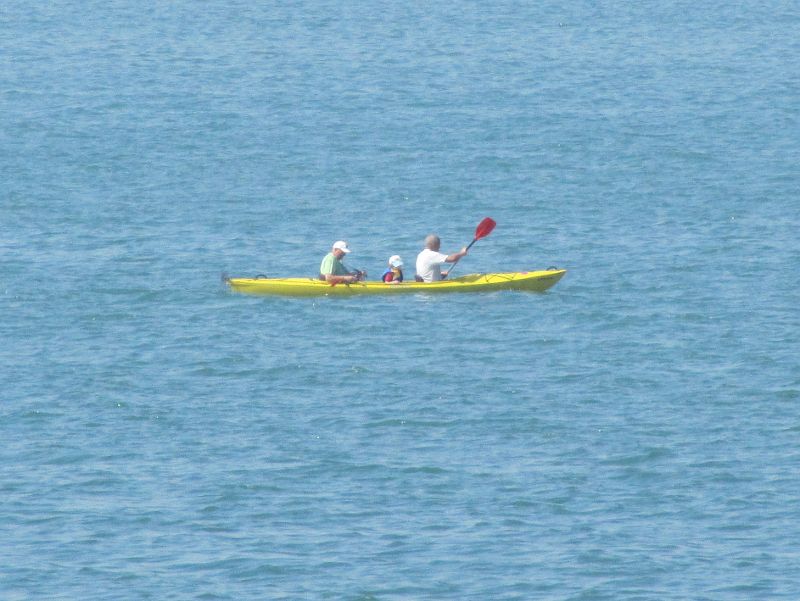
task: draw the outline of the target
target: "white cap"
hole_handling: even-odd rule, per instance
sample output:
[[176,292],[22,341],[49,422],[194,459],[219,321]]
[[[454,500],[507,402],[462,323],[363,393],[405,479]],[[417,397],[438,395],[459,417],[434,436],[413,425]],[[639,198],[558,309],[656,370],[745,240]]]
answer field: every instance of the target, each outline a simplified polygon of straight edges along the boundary
[[332,248],[335,250],[340,250],[345,253],[347,253],[351,252],[346,242],[341,240],[334,243]]
[[398,268],[403,266],[403,262],[400,256],[398,255],[394,255],[389,258],[389,264],[390,266]]

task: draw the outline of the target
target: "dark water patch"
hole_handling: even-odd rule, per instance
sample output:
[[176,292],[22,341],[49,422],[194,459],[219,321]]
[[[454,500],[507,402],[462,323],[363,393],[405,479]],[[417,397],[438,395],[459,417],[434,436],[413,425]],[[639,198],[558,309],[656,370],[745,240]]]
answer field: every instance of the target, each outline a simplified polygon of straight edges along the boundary
[[657,463],[664,459],[668,458],[673,455],[673,450],[666,448],[661,447],[657,448],[653,448],[640,452],[626,456],[601,460],[601,464],[624,467],[629,466],[634,466],[656,462]]

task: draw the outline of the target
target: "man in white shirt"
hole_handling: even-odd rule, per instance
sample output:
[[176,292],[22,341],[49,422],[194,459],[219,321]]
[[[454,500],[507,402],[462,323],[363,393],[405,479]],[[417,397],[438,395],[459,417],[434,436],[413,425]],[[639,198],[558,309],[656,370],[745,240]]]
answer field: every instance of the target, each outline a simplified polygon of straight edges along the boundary
[[461,258],[467,254],[467,247],[462,248],[459,252],[448,255],[439,252],[440,244],[440,240],[438,236],[431,234],[425,238],[425,249],[418,254],[416,262],[416,280],[426,282],[439,281],[446,277],[448,273],[442,274],[440,266],[444,263],[455,263]]

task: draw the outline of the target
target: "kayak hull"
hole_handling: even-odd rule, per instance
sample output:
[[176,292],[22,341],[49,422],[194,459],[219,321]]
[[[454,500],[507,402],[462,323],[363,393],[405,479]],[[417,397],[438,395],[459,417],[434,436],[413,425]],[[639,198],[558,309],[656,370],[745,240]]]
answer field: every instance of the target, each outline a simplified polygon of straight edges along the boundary
[[308,278],[227,278],[226,282],[233,291],[247,294],[304,297],[329,296],[383,295],[417,293],[474,292],[488,292],[506,290],[513,290],[533,292],[543,292],[557,283],[567,271],[559,269],[539,271],[479,274],[466,275],[449,280],[427,283],[411,281],[393,284],[372,281],[333,285],[318,279]]

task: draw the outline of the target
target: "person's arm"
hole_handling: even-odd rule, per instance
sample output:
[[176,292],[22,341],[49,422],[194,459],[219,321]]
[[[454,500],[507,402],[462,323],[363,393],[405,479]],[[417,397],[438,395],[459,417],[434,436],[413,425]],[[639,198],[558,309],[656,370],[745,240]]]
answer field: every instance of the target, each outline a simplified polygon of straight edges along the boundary
[[341,283],[353,283],[357,281],[356,276],[352,275],[341,275],[325,274],[325,281],[333,285]]
[[458,252],[450,255],[444,260],[448,263],[453,263],[453,265],[449,268],[447,272],[442,273],[442,279],[446,279],[458,261],[467,254],[467,247],[464,247]]
[[467,248],[463,247],[460,251],[447,256],[444,262],[452,263],[456,262],[467,254]]

